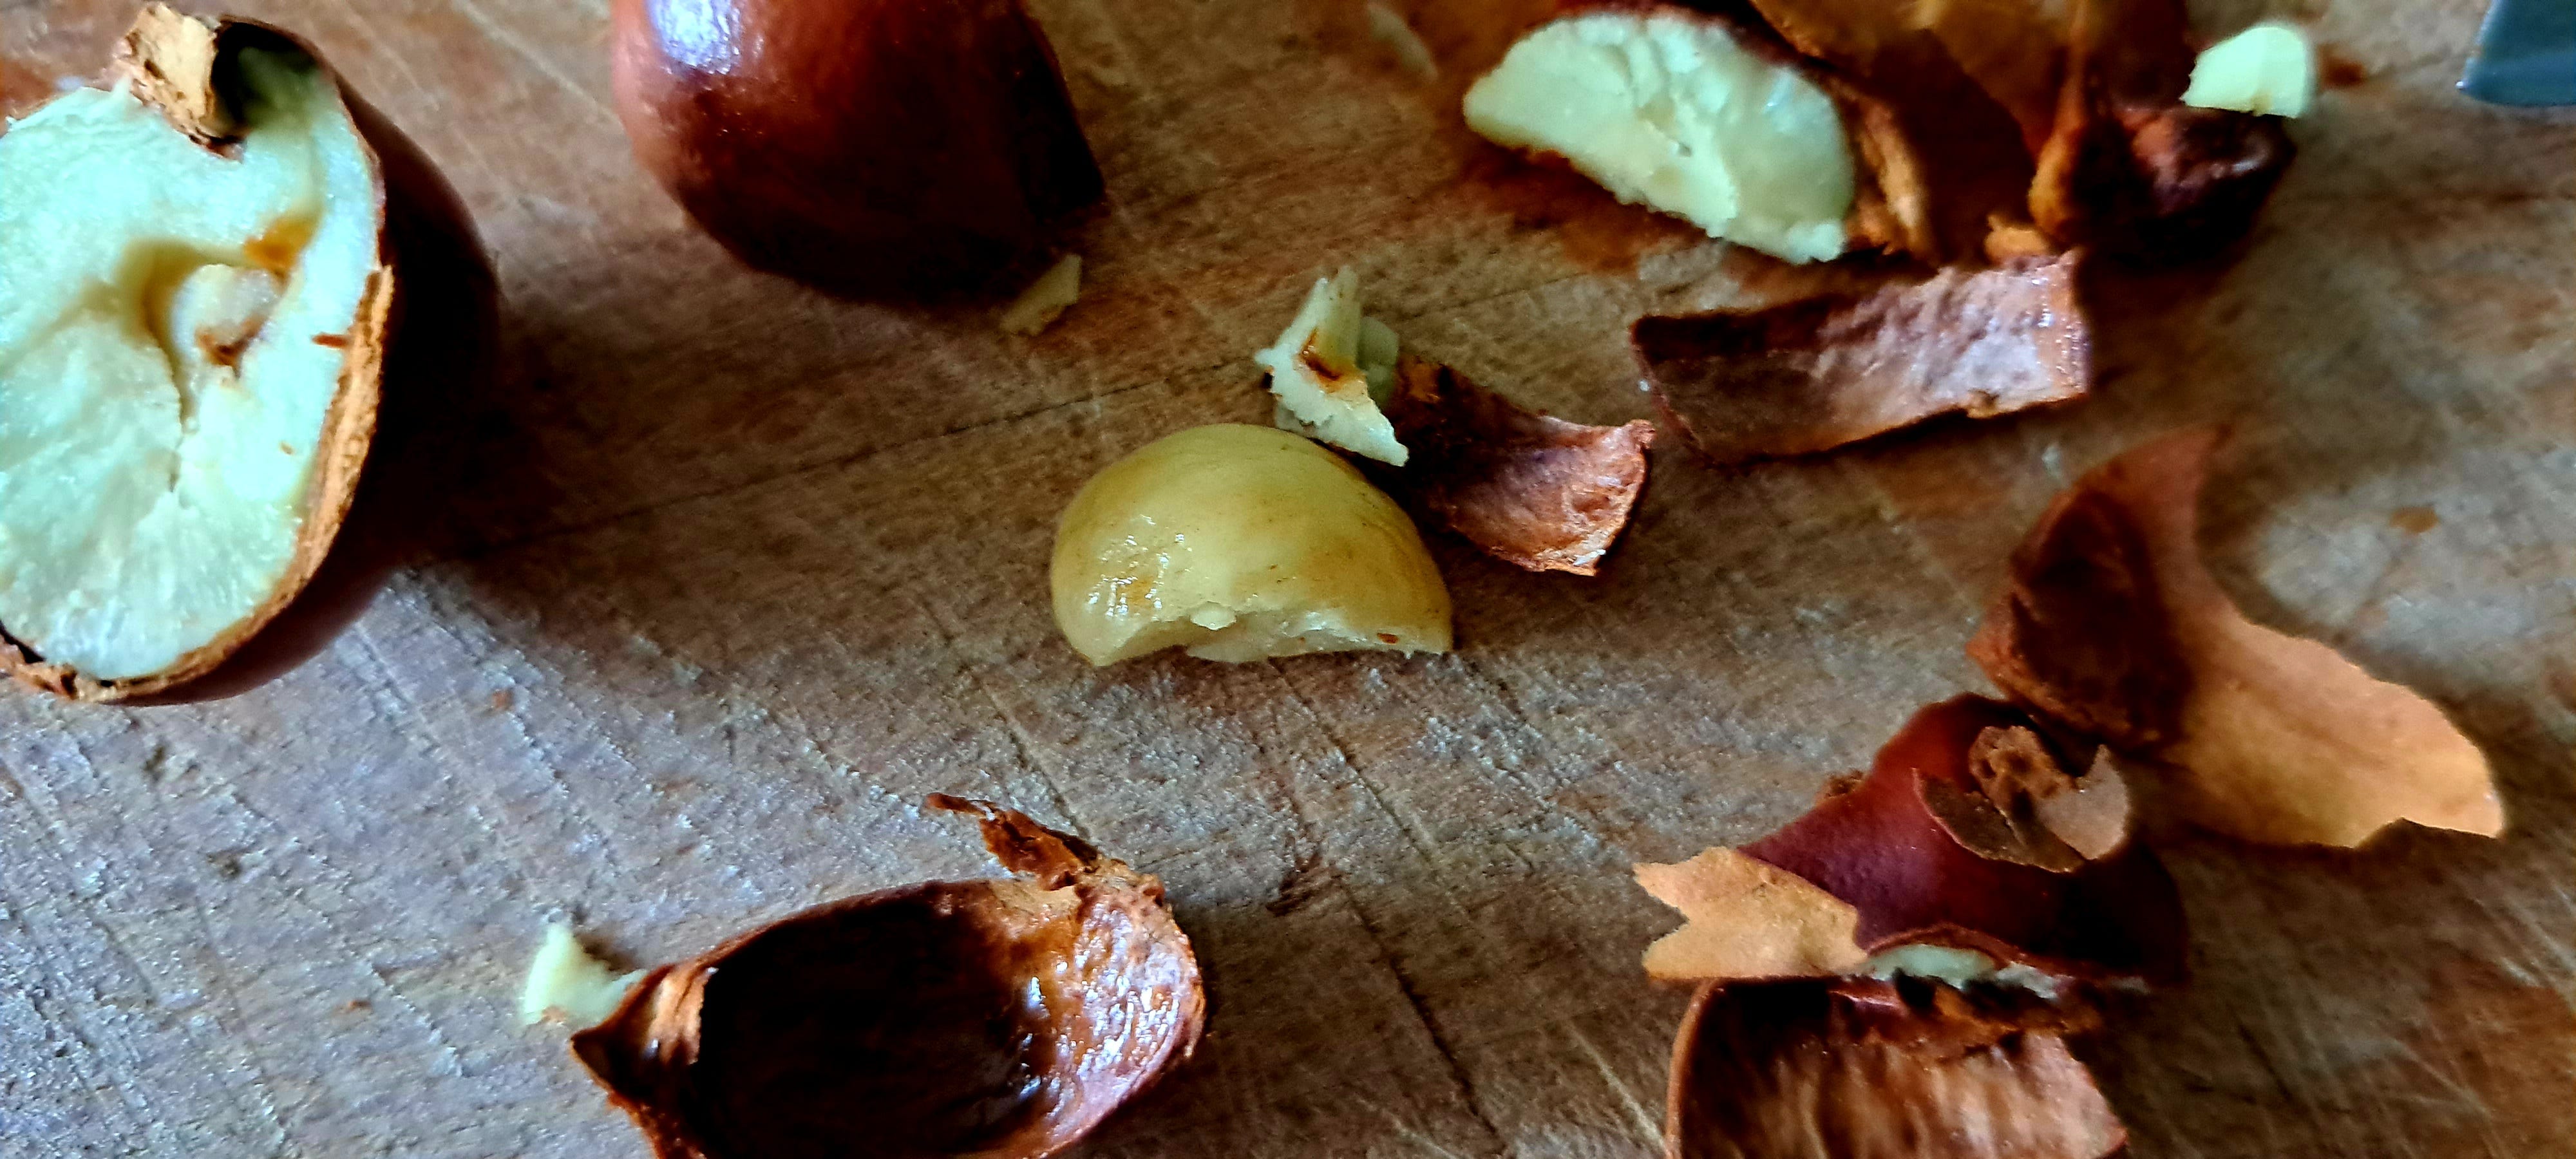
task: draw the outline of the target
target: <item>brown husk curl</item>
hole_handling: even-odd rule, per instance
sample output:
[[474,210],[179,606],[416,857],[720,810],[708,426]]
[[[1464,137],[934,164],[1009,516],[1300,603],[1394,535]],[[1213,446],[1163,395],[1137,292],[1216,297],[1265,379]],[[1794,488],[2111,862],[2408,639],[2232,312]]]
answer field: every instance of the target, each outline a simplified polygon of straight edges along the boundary
[[923,883],[828,903],[743,934],[701,957],[651,970],[606,1022],[573,1036],[572,1049],[666,1159],[796,1159],[854,1155],[1039,1159],[1070,1147],[1192,1053],[1205,1023],[1203,984],[1188,938],[1174,922],[1159,881],[1021,814],[986,803],[934,795],[933,806],[978,814],[988,848],[1022,880]]
[[2183,920],[2175,885],[2149,851],[2128,839],[2129,798],[2115,771],[2098,766],[2080,777],[2070,772],[2027,715],[1999,701],[1967,695],[1920,710],[1880,752],[1867,775],[1834,784],[1810,811],[1774,833],[1737,849],[1713,849],[1678,865],[1639,865],[1636,874],[1648,892],[1683,912],[1687,924],[1647,950],[1646,968],[1658,980],[1728,982],[1853,973],[1872,955],[1915,944],[1948,946],[2066,979],[2171,981],[2183,974]]
[[1696,452],[1717,463],[1814,453],[1955,411],[1982,418],[2081,397],[2091,385],[2091,327],[2077,294],[2078,254],[2070,253],[1977,271],[1948,267],[1925,282],[1813,298],[1759,310],[1642,317],[1631,328],[1631,349],[1667,420]]
[[1408,355],[1400,357],[1393,391],[1383,410],[1410,457],[1405,467],[1386,473],[1393,491],[1490,555],[1528,570],[1592,575],[1627,522],[1645,484],[1654,427],[1643,419],[1614,427],[1585,426],[1527,410],[1442,365]]
[[2011,578],[1968,650],[2000,688],[2071,731],[2099,736],[2169,778],[2182,815],[2207,829],[2259,843],[2355,846],[2396,820],[2494,836],[2505,823],[2484,756],[2431,703],[2406,688],[2377,680],[2321,643],[2263,628],[2247,619],[2208,572],[2197,546],[2197,504],[2220,434],[2203,428],[2171,435],[2129,451],[2082,478],[2054,501],[2013,556]]

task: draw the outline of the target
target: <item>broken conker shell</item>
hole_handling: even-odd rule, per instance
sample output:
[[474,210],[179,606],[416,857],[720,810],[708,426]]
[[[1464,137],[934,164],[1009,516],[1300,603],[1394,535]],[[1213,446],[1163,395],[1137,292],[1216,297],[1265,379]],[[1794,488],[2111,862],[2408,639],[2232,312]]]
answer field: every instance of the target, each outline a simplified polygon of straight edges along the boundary
[[859,295],[971,289],[1041,255],[1056,229],[1103,197],[1103,180],[1076,118],[1051,48],[1018,0],[616,0],[611,10],[616,104],[638,160],[708,232],[748,264],[831,291]]
[[2178,262],[2218,253],[2246,234],[2296,153],[2279,118],[2183,105],[2194,57],[2188,47],[2187,17],[2179,0],[2078,0],[2071,7],[2066,69],[2053,131],[2038,149],[2028,205],[2032,220],[2060,245],[2085,245],[2141,261]]
[[1972,994],[1925,984],[1846,979],[1702,986],[1675,1040],[1665,1129],[1667,1159],[2099,1159],[2123,1147],[2126,1133],[2088,1071],[2067,1048],[2065,1036],[2091,1028],[2089,1016],[1988,989]]
[[1947,267],[1923,282],[1888,284],[1857,294],[1829,294],[1751,311],[1727,310],[1680,316],[1646,315],[1631,325],[1631,351],[1668,424],[1702,457],[1719,464],[1819,452],[1954,412],[1980,419],[2081,398],[2092,383],[2092,327],[2078,290],[2079,255],[2069,253],[1981,270]]
[[2159,982],[2179,977],[2183,969],[2183,921],[2177,889],[2159,861],[2136,841],[2119,843],[2104,855],[2057,865],[2009,838],[2015,827],[2006,818],[1984,827],[1996,840],[1962,823],[1964,802],[2028,796],[1976,760],[1993,757],[1997,739],[2022,737],[2035,744],[2040,731],[2032,718],[2010,704],[1964,695],[1920,710],[1880,751],[1868,775],[1819,801],[1807,814],[1741,851],[1824,889],[1859,910],[1858,943],[1872,953],[1917,942],[1950,945],[2055,974],[2082,978],[2133,977]]
[[979,813],[988,846],[1021,880],[920,883],[817,906],[741,936],[698,958],[650,971],[606,1022],[573,1036],[572,1049],[666,1159],[840,1159],[855,1156],[1037,1159],[1064,1151],[1193,1052],[1204,1025],[1204,992],[1192,948],[1166,905],[1160,881],[1017,813],[981,802],[934,796],[934,806]]
[[2250,621],[2209,572],[2197,546],[2197,502],[2222,433],[2195,428],[2152,440],[2087,473],[2054,502],[2013,555],[2011,580],[1968,649],[2004,692],[2069,731],[2099,736],[2166,783],[2178,813],[2211,830],[2254,842],[2355,846],[2396,821],[2496,836],[2506,820],[2487,759],[2439,706],[2407,688],[2379,680],[2321,642],[2286,635]]
[[1384,412],[1412,456],[1401,472],[1383,472],[1399,494],[1490,555],[1531,571],[1593,575],[1626,525],[1645,485],[1654,425],[1642,420],[1607,427],[1578,424],[1528,410],[1441,364],[1407,355],[1401,357]]

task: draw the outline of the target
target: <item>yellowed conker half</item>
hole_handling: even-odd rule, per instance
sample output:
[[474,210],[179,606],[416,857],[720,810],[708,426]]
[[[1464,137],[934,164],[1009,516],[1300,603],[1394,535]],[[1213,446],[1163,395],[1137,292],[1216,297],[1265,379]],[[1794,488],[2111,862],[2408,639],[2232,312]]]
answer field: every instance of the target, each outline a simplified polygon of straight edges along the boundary
[[378,431],[397,410],[455,390],[488,345],[492,278],[461,206],[414,147],[350,92],[302,40],[255,22],[189,17],[156,3],[143,8],[100,86],[70,90],[0,133],[0,671],[63,696],[100,702],[236,691],[309,655],[362,606],[383,572],[342,533],[362,488],[382,494]]
[[1227,424],[1188,429],[1154,442],[1106,468],[1084,486],[1060,518],[1050,577],[1056,618],[1072,647],[1095,664],[1104,665],[1178,645],[1199,658],[1236,662],[1338,649],[1443,653],[1451,647],[1451,602],[1441,577],[1409,516],[1344,460],[1307,439],[1272,428]]

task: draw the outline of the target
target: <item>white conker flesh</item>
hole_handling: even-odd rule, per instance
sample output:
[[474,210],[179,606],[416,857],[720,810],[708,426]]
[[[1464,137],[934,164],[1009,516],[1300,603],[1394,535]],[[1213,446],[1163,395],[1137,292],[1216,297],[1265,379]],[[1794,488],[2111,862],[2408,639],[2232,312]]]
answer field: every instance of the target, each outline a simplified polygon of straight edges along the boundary
[[1857,182],[1853,156],[1835,100],[1796,65],[1750,49],[1722,19],[1673,6],[1595,10],[1561,18],[1528,34],[1465,95],[1465,116],[1471,128],[1499,144],[1536,153],[1556,155],[1621,198],[1685,218],[1716,236],[1795,262],[1831,259],[1846,250]]
[[[342,86],[310,48],[281,31],[243,21],[191,19],[157,3],[143,9],[103,87],[71,89],[0,134],[0,572],[0,666],[24,682],[86,701],[165,697],[225,666],[274,673],[328,639],[305,623],[349,618],[297,597],[345,585],[315,582],[334,552],[377,433],[398,315],[488,320],[490,276],[452,194],[411,146]],[[411,302],[416,265],[438,291]],[[447,345],[461,351],[488,334],[479,328]]]
[[2269,21],[2254,25],[2206,49],[2197,57],[2182,102],[2193,106],[2295,118],[2305,113],[2318,85],[2314,51],[2305,35],[2291,25]]
[[550,923],[532,957],[519,999],[519,1012],[523,1026],[557,1019],[579,1028],[594,1025],[614,1013],[644,971],[617,973],[585,950],[567,924]]
[[1273,418],[1276,426],[1400,468],[1410,457],[1381,408],[1390,393],[1400,344],[1392,329],[1364,314],[1355,273],[1346,267],[1333,276],[1316,281],[1296,316],[1273,345],[1255,353],[1254,360],[1269,373],[1269,387],[1277,399]]
[[1059,522],[1051,571],[1055,615],[1070,645],[1094,664],[1105,665],[1178,645],[1199,658],[1232,662],[1333,650],[1447,651],[1451,644],[1451,605],[1444,583],[1412,521],[1399,506],[1335,454],[1303,438],[1275,429],[1225,423],[1185,430],[1148,445],[1104,469],[1080,490]]

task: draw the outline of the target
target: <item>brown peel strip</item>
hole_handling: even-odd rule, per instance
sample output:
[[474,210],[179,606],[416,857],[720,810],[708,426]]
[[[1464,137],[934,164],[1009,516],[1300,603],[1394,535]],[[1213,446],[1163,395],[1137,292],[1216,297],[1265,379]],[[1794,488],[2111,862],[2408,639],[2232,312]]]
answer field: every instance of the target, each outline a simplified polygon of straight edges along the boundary
[[[2247,620],[2209,574],[2197,547],[2197,502],[2220,434],[2194,429],[2135,448],[2085,476],[2053,504],[2014,555],[2012,581],[1970,646],[1970,654],[2007,692],[2080,731],[2128,718],[2144,726],[2099,733],[2169,768],[2182,812],[2200,826],[2257,843],[2355,846],[2396,820],[2494,836],[2505,822],[2484,755],[2432,704],[2406,688],[2377,680],[2321,643],[2267,629]],[[2141,634],[2131,609],[2161,608],[2162,640]],[[2145,713],[2119,701],[2124,689],[2152,689]],[[2058,664],[2055,656],[2087,657],[2080,666]]]
[[2066,1046],[2066,1035],[2090,1028],[2086,1018],[2057,1010],[1935,988],[1928,991],[1884,982],[1807,980],[1764,984],[1706,985],[1700,990],[1675,1041],[1668,1096],[1666,1155],[1671,1159],[1819,1156],[1850,1159],[2098,1159],[2122,1148],[2126,1133],[2091,1076]]
[[1159,881],[1020,814],[983,803],[934,796],[933,806],[977,813],[996,856],[1037,880],[927,882],[825,904],[740,935],[703,956],[650,971],[606,1022],[573,1036],[572,1050],[646,1135],[660,1159],[795,1159],[853,1154],[1034,1159],[1064,1151],[1193,1052],[1204,1022],[1203,984],[1187,938],[1173,921]]
[[1954,411],[1981,418],[2081,397],[2091,382],[2091,328],[2077,295],[2078,255],[2071,253],[1974,272],[1947,268],[1925,282],[1887,287],[1857,295],[1830,295],[1755,311],[1642,317],[1632,327],[1632,350],[1667,419],[1698,453],[1719,463],[1819,452]]
[[1638,864],[1633,871],[1646,892],[1683,913],[1686,925],[1652,944],[1644,955],[1648,976],[1660,981],[1729,981],[1842,975],[1859,969],[1869,956],[1854,940],[1860,914],[1850,905],[1793,875],[1728,848],[1714,847],[1677,864]]
[[1394,489],[1488,554],[1526,569],[1592,575],[1627,522],[1645,483],[1653,425],[1641,420],[1614,427],[1584,426],[1529,411],[1444,366],[1408,355],[1401,358],[1385,414],[1411,455],[1405,467],[1391,476]]

